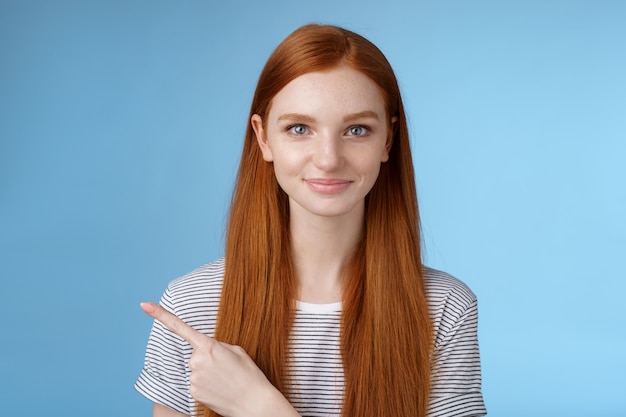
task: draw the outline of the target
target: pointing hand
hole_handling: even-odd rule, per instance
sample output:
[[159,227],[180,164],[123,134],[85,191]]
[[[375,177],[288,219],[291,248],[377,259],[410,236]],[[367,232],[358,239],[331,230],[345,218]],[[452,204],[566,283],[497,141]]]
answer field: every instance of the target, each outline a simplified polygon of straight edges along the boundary
[[155,303],[141,303],[142,310],[189,343],[194,350],[188,364],[191,371],[190,382],[190,392],[193,398],[224,417],[276,415],[297,416],[295,411],[281,394],[267,379],[263,373],[241,347],[223,343],[197,331],[177,317]]

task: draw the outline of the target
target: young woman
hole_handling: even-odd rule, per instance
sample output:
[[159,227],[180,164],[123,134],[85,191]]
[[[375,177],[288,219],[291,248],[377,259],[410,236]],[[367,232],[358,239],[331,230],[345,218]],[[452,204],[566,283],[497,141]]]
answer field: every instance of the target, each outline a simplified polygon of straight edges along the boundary
[[424,267],[421,262],[418,211],[407,125],[402,102],[394,72],[381,52],[368,39],[334,26],[306,25],[289,35],[274,51],[262,71],[253,100],[227,230],[225,257],[170,283],[159,305],[143,302],[142,309],[156,319],[149,339],[145,364],[135,387],[154,403],[154,416],[204,415],[209,416],[484,416],[477,335],[476,297],[463,283],[444,273]]

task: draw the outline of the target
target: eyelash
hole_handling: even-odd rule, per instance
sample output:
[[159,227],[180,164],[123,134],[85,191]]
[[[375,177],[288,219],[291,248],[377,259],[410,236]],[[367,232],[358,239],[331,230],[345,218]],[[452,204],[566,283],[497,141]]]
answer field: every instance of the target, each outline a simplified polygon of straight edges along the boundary
[[371,130],[369,127],[361,125],[355,125],[348,128],[347,131],[349,133],[354,129],[358,128],[363,130],[364,131],[360,134],[356,134],[352,136],[363,136],[372,131]]
[[[355,125],[350,127],[345,131],[351,136],[363,136],[372,131],[369,127],[362,125]],[[309,130],[307,126],[303,124],[294,124],[289,126],[288,126],[286,130],[291,133],[298,136],[306,134]],[[351,134],[351,130],[359,128],[363,130],[361,134]],[[306,131],[298,133],[294,130],[297,128],[302,128]]]
[[[300,135],[304,135],[307,131],[308,133],[308,128],[306,125],[302,124],[295,124],[288,126],[287,129],[288,132],[299,136]],[[305,132],[301,133],[298,133],[293,130],[297,128],[301,128],[305,129]]]

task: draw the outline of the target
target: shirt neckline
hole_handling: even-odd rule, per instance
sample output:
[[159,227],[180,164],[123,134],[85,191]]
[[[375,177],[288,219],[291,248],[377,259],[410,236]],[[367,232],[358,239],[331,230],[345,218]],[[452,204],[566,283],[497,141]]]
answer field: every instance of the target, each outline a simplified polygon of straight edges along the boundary
[[296,303],[296,309],[304,312],[317,314],[332,313],[341,311],[342,305],[341,301],[330,303],[320,304],[314,303],[310,303],[297,300]]

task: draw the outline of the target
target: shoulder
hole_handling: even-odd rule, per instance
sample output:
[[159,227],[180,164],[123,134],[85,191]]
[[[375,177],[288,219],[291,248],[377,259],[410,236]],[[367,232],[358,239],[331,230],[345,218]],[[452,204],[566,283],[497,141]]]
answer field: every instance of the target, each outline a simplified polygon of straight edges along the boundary
[[197,330],[211,335],[214,331],[216,318],[221,294],[225,266],[224,257],[213,262],[204,265],[170,282],[161,300],[161,305]]
[[426,267],[424,271],[424,282],[426,295],[430,313],[435,332],[435,348],[445,343],[454,337],[458,336],[457,332],[475,332],[478,316],[476,296],[468,286],[460,280],[447,273]]
[[195,293],[204,289],[208,289],[214,287],[218,287],[221,289],[224,273],[225,262],[223,257],[213,262],[208,263],[170,282],[168,286],[168,291],[173,294],[180,296],[190,293]]
[[444,306],[441,305],[452,302],[459,307],[468,307],[476,302],[476,296],[466,284],[457,278],[445,272],[424,266],[424,286],[429,305],[433,310]]

